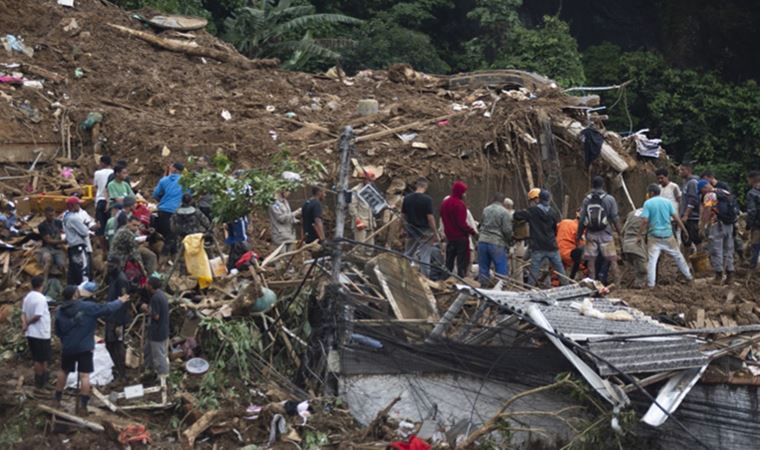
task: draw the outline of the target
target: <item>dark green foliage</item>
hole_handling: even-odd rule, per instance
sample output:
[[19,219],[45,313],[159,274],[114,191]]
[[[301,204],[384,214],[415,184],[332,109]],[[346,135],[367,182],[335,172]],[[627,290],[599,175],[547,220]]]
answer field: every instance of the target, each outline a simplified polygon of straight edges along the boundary
[[513,68],[532,71],[545,75],[555,80],[562,86],[567,87],[584,84],[585,78],[581,57],[578,50],[576,41],[570,34],[568,24],[556,17],[545,16],[543,25],[534,29],[529,29],[519,25],[515,27],[509,37],[505,50],[498,53],[496,58],[490,67],[497,68]]
[[426,35],[383,20],[374,20],[364,24],[353,36],[356,42],[355,46],[344,53],[343,67],[349,74],[365,68],[379,68],[386,69],[391,63],[407,63],[419,70],[430,73],[445,73],[449,72],[449,67],[439,56],[429,37]]
[[334,50],[337,48],[351,45],[348,41],[330,40],[322,40],[314,38],[314,31],[329,25],[342,24],[361,24],[360,20],[340,14],[318,13],[311,4],[289,0],[257,0],[254,6],[245,6],[237,9],[225,22],[225,39],[235,45],[241,53],[253,58],[276,57],[282,58],[286,68],[302,68],[312,57],[336,61],[341,55]]
[[[611,84],[632,80],[626,91],[631,125],[622,102],[618,102],[615,108],[610,109],[610,128],[621,130],[651,128],[651,136],[661,136],[670,155],[677,161],[688,159],[697,161],[699,168],[710,168],[720,178],[729,182],[738,194],[745,189],[743,178],[747,171],[759,166],[760,158],[760,88],[753,80],[737,84],[724,81],[716,73],[701,73],[669,67],[660,55],[650,52],[624,52],[609,43],[587,49],[583,59],[590,84],[599,85]],[[603,103],[609,105],[615,103],[618,93],[614,91],[604,94]]]

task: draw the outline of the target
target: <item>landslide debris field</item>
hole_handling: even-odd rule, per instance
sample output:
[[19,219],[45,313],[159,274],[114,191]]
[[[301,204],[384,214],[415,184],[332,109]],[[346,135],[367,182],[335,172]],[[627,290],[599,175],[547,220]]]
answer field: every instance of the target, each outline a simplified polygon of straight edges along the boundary
[[[223,152],[240,168],[265,167],[283,150],[298,161],[319,160],[328,168],[327,182],[334,181],[338,161],[336,140],[344,125],[355,127],[360,162],[385,167],[381,185],[399,176],[409,182],[419,175],[442,178],[458,176],[482,180],[485,186],[506,185],[524,187],[551,179],[551,167],[542,167],[539,118],[549,116],[563,176],[571,169],[574,178],[565,180],[571,210],[582,198],[578,195],[588,187],[581,143],[564,129],[567,121],[579,120],[578,102],[540,78],[518,75],[523,91],[513,84],[493,88],[474,82],[451,83],[456,77],[426,77],[405,66],[386,71],[363,71],[353,77],[286,72],[263,62],[247,62],[229,46],[203,31],[158,33],[135,20],[127,12],[98,0],[77,0],[75,9],[61,7],[52,0],[0,0],[0,35],[14,34],[35,50],[33,56],[0,51],[0,73],[21,72],[26,79],[43,81],[42,89],[0,83],[0,149],[47,144],[58,146],[58,153],[41,158],[36,167],[39,176],[18,177],[18,169],[27,170],[35,157],[0,162],[0,176],[17,176],[0,182],[0,191],[11,199],[39,191],[56,192],[73,184],[59,178],[61,167],[72,167],[78,184],[90,183],[96,152],[129,160],[132,177],[146,190],[160,177],[167,162]],[[678,283],[666,256],[661,285],[652,291],[614,289],[612,295],[653,316],[663,315],[685,326],[715,326],[760,323],[760,309],[756,305],[760,281],[741,270],[732,286],[714,286],[704,279],[689,287]],[[282,412],[280,402],[293,399],[281,386],[300,391],[279,373],[267,373],[274,382],[259,379],[256,390],[238,380],[230,380],[224,402],[217,409],[231,411],[230,418],[216,417],[211,432],[220,448],[235,448],[240,441],[230,430],[240,430],[245,441],[266,442],[273,416]],[[27,261],[13,256],[2,282],[3,297],[0,301],[0,376],[3,380],[0,419],[22,424],[34,415],[25,409],[19,416],[14,408],[23,392],[15,386],[19,376],[33,377],[28,362],[13,355],[21,338],[13,311],[28,288],[28,275],[22,270]],[[360,427],[339,403],[320,399],[313,401],[309,429],[332,442],[384,441],[396,425],[380,419],[369,428]],[[163,429],[161,442],[178,448],[183,428],[174,417],[193,422],[204,417],[192,398],[169,410],[133,413],[121,418],[124,423],[140,423]],[[21,448],[119,448],[108,434],[74,433],[66,443],[41,435],[42,426],[26,424],[17,431],[26,438]],[[604,136],[631,168],[625,176],[638,203],[643,188],[653,177],[653,163],[635,159],[629,144],[613,134]],[[195,56],[159,48],[111,25],[195,44],[210,56]],[[255,247],[268,250],[265,214],[259,211],[253,238]],[[239,420],[250,400],[265,405],[260,420],[251,423]],[[80,126],[94,111],[103,115],[96,139]],[[378,113],[361,116],[356,107],[362,99],[377,99]],[[187,391],[208,393],[199,378],[189,377],[181,382]],[[600,173],[609,171],[600,160],[591,169]],[[172,320],[182,324],[182,315],[175,313]],[[277,443],[274,448],[293,448],[290,444]]]
[[[416,175],[478,177],[494,185],[488,177],[519,179],[518,187],[543,180],[538,149],[529,136],[539,136],[535,116],[545,114],[558,121],[574,118],[576,102],[536,76],[527,86],[535,97],[528,99],[524,92],[490,89],[477,83],[458,83],[459,90],[445,77],[430,77],[402,67],[389,71],[364,71],[351,78],[334,75],[315,75],[270,68],[247,68],[235,58],[244,59],[232,47],[202,30],[185,33],[165,31],[158,36],[190,42],[229,56],[232,62],[168,51],[115,29],[115,25],[155,34],[153,30],[132,18],[130,13],[98,0],[78,0],[73,10],[45,0],[16,1],[0,0],[0,31],[23,38],[25,44],[34,48],[34,55],[0,52],[0,64],[21,64],[16,68],[0,67],[3,72],[21,71],[27,79],[42,80],[45,87],[37,89],[0,84],[0,113],[5,119],[0,127],[0,144],[69,143],[74,159],[69,165],[82,167],[75,174],[80,183],[87,183],[94,165],[92,136],[78,127],[92,111],[102,113],[98,151],[130,160],[132,174],[150,187],[170,160],[223,152],[242,168],[266,165],[282,150],[297,160],[319,159],[334,175],[337,171],[337,136],[346,124],[356,129],[360,162],[384,166],[384,183],[396,176],[411,182]],[[692,288],[665,281],[655,292],[630,291],[631,304],[651,314],[684,312],[689,322],[701,307],[716,321],[722,314],[740,324],[758,322],[760,309],[754,308],[758,281],[743,278],[730,288],[698,284]],[[611,133],[605,138],[633,167],[627,175],[629,185],[646,186],[653,166],[630,157],[631,149]],[[559,133],[557,141],[562,167],[582,165],[582,145]],[[379,113],[364,117],[356,110],[360,99],[377,99]],[[3,182],[16,193],[29,190],[29,179]],[[41,178],[37,190],[60,188],[54,179]],[[399,135],[416,132],[415,142],[404,142]],[[221,112],[229,111],[231,118],[226,121]],[[581,199],[570,198],[571,205]],[[530,177],[524,168],[533,169]]]

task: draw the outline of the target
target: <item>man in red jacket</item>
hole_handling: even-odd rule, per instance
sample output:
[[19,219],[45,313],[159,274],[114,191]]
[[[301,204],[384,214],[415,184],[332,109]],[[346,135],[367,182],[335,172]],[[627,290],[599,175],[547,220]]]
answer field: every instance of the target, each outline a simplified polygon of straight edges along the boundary
[[451,195],[441,203],[440,214],[444,229],[444,233],[447,239],[446,254],[446,267],[451,272],[454,268],[454,263],[456,260],[457,272],[460,277],[465,277],[467,269],[470,263],[469,235],[477,235],[477,231],[470,227],[467,223],[467,207],[463,200],[468,187],[463,181],[457,180],[452,185]]

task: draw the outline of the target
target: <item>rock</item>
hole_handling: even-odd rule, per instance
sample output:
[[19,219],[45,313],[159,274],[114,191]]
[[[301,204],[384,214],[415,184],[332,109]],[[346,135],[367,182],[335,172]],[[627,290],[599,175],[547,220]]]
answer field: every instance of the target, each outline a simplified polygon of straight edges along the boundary
[[377,100],[373,99],[363,99],[358,101],[358,113],[362,116],[366,116],[379,113],[379,104]]

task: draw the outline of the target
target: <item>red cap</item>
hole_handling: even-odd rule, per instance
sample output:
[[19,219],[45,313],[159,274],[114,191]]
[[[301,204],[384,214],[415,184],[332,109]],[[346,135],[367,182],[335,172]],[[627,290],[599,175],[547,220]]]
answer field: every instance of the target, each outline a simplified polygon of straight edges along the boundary
[[74,196],[71,196],[66,199],[66,205],[79,204],[83,203],[82,202],[78,197]]

